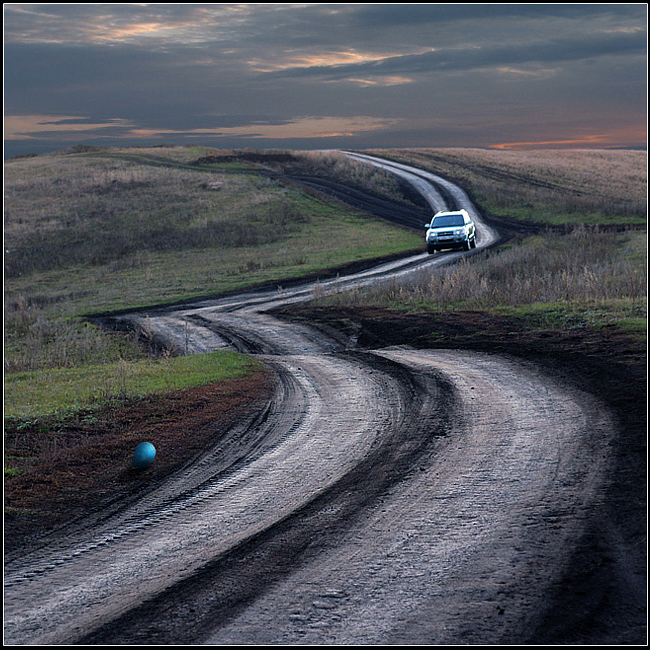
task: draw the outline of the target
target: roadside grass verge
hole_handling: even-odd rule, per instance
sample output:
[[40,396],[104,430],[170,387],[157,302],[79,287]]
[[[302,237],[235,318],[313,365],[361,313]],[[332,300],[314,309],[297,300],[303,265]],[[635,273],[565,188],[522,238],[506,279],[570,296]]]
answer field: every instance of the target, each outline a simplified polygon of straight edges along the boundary
[[16,299],[5,295],[5,332],[4,365],[5,373],[34,371],[45,368],[67,368],[85,365],[92,365],[121,360],[130,361],[146,358],[149,354],[139,341],[137,331],[130,334],[109,333],[89,322],[83,322],[77,318],[67,316],[66,309],[73,313],[73,307],[68,304],[58,305],[43,305],[33,298],[31,302],[20,293]]
[[6,295],[18,301],[20,296],[28,305],[65,304],[79,312],[90,313],[178,301],[246,287],[257,283],[296,277],[349,263],[422,248],[422,238],[418,234],[365,218],[360,215],[303,195],[299,200],[308,217],[288,236],[263,238],[257,243],[235,243],[228,241],[210,246],[203,244],[183,249],[141,250],[119,261],[91,264],[80,263],[7,279]]
[[408,281],[391,280],[372,287],[320,298],[318,304],[345,306],[356,305],[422,312],[481,311],[524,319],[534,328],[567,329],[578,327],[600,327],[616,325],[643,337],[647,316],[647,263],[644,251],[646,245],[645,234],[631,231],[617,234],[603,233],[579,227],[567,236],[545,234],[527,238],[518,245],[508,245],[472,256],[432,274],[423,271]]
[[117,362],[66,368],[54,368],[46,370],[12,373],[5,375],[5,425],[19,426],[22,421],[32,421],[46,417],[64,418],[101,407],[108,403],[121,402],[153,394],[184,390],[244,375],[260,368],[259,363],[250,357],[233,352],[220,351],[208,354]]
[[[94,422],[129,405],[136,409],[138,403],[153,396],[176,395],[188,395],[191,390],[220,384],[227,385],[240,378],[250,377],[262,370],[261,364],[250,357],[233,352],[222,351],[207,354],[107,363],[98,365],[5,374],[4,390],[5,476],[16,476],[27,459],[25,455],[40,454],[52,446],[56,447],[62,431],[85,428],[92,432]],[[83,438],[72,446],[82,449],[86,443]],[[21,456],[15,457],[16,450],[21,450]]]
[[[246,375],[191,388],[106,403],[102,407],[63,418],[52,416],[29,421],[23,419],[19,425],[5,431],[5,550],[9,553],[30,544],[29,540],[70,519],[94,513],[104,516],[162,482],[173,473],[183,470],[187,463],[223,438],[224,433],[243,418],[254,417],[265,407],[273,392],[273,385],[267,371],[263,369]],[[142,441],[150,441],[156,448],[156,461],[147,469],[133,469],[130,464],[135,448]]]
[[337,151],[297,151],[291,153],[291,160],[282,164],[281,169],[285,171],[298,173],[303,175],[324,176],[381,196],[416,206],[428,205],[409,185],[388,172],[376,167],[353,159]]

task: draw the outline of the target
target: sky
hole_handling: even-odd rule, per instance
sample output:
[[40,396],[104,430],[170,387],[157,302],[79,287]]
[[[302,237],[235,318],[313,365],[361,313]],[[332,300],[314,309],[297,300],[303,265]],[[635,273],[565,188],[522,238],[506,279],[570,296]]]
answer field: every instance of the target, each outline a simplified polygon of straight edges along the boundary
[[536,148],[646,148],[647,140],[647,4],[382,4],[24,4],[4,3],[4,157],[55,151],[77,144],[108,146],[198,145],[229,149],[356,149],[425,147]]

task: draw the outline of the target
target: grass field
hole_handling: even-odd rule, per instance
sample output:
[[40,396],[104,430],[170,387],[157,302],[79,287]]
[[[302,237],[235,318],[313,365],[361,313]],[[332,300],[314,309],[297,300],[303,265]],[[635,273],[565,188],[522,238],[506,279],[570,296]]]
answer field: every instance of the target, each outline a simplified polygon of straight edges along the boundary
[[[254,164],[213,163],[191,166],[175,162],[176,148],[164,163],[167,150],[159,149],[148,155],[129,150],[39,157],[10,161],[5,168],[5,276],[9,294],[53,300],[70,299],[83,311],[102,310],[173,300],[226,290],[268,279],[290,277],[360,259],[375,257],[421,245],[421,240],[412,233],[382,223],[370,222],[354,211],[321,200],[255,172]],[[197,160],[207,159],[206,151],[198,151]]]
[[377,150],[376,153],[433,171],[463,187],[486,212],[519,221],[540,225],[645,225],[647,221],[647,153],[643,151],[609,150],[551,150],[507,151],[450,148],[441,149]]
[[645,334],[647,310],[647,280],[646,237],[644,232],[605,233],[579,227],[568,235],[540,234],[528,237],[519,242],[481,253],[431,275],[423,271],[405,281],[390,281],[350,293],[320,298],[319,304],[379,306],[384,308],[426,312],[481,311],[527,319],[532,327],[553,328],[618,326]]
[[477,255],[432,276],[423,273],[406,281],[393,281],[360,291],[320,299],[320,304],[361,305],[425,312],[469,310],[511,315],[527,319],[532,327],[560,328],[618,326],[645,337],[647,324],[647,168],[645,151],[496,151],[465,149],[379,151],[375,153],[421,167],[456,181],[469,191],[482,213],[497,220],[536,226],[536,234],[518,239],[498,248]]
[[31,420],[43,417],[66,417],[82,411],[87,412],[111,402],[182,390],[241,376],[260,368],[259,364],[250,357],[232,352],[219,352],[202,355],[135,360],[67,368],[54,368],[49,370],[14,373],[5,388],[5,417],[17,420]]
[[[280,182],[265,172],[264,158],[197,147],[171,147],[150,149],[74,149],[56,154],[17,159],[5,162],[5,428],[15,432],[42,417],[65,417],[111,402],[223,380],[255,370],[246,358],[219,354],[191,361],[152,358],[133,336],[110,334],[86,322],[82,315],[212,294],[270,281],[280,282],[351,262],[422,248],[422,233],[398,228]],[[423,312],[471,310],[524,318],[535,328],[595,328],[612,325],[644,337],[646,329],[647,246],[645,229],[647,179],[645,153],[628,151],[510,152],[461,149],[419,149],[376,152],[438,172],[467,189],[486,216],[540,226],[536,234],[471,257],[441,273],[318,300],[322,304],[369,305]],[[337,154],[273,152],[267,159],[277,169],[289,164],[314,175],[323,172],[392,197],[400,190],[395,182],[367,166],[352,165]],[[563,235],[543,228],[564,225]]]
[[420,235],[363,216],[354,211],[284,185],[259,172],[259,166],[243,161],[212,162],[211,150],[184,147],[164,149],[93,150],[12,160],[5,165],[5,370],[12,372],[132,358],[140,353],[128,340],[119,341],[81,321],[82,314],[170,302],[241,288],[262,282],[292,278],[351,262],[406,251],[421,246]]

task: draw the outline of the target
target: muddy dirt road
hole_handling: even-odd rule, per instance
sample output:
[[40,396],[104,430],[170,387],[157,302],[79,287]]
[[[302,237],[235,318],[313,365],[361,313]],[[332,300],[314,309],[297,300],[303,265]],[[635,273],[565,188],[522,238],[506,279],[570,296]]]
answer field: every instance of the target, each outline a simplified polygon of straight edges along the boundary
[[[163,310],[114,317],[134,326],[145,325],[184,354],[232,347],[258,356],[273,370],[277,389],[264,412],[233,427],[228,436],[162,486],[117,513],[78,524],[48,546],[11,559],[5,567],[5,644],[433,644],[525,642],[551,604],[550,593],[561,579],[602,495],[615,427],[609,412],[597,399],[523,362],[487,353],[393,347],[374,350],[357,350],[355,337],[282,320],[268,313],[271,308],[308,301],[315,292],[336,291],[415,269],[449,263],[462,254],[418,255],[344,278],[286,289],[264,289]],[[436,208],[470,206],[459,190],[420,175],[411,178]],[[480,221],[478,248],[492,244],[497,234]]]

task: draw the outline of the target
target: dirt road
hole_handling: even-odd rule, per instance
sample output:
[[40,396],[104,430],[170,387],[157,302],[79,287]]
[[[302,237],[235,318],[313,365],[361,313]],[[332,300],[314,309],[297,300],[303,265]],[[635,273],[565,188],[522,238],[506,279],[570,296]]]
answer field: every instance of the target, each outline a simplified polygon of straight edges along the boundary
[[[525,642],[552,605],[552,597],[603,496],[615,426],[608,410],[596,398],[523,362],[492,354],[396,347],[358,350],[354,333],[333,333],[273,317],[270,308],[307,301],[315,292],[336,291],[390,275],[446,263],[461,254],[428,257],[422,254],[345,278],[288,289],[254,291],[175,308],[118,317],[134,325],[142,322],[184,354],[230,347],[258,355],[276,375],[276,394],[264,412],[235,426],[224,439],[158,489],[112,516],[84,522],[50,545],[13,559],[5,566],[5,644],[205,643],[210,644],[484,644]],[[496,234],[480,223],[478,246],[487,246]],[[431,201],[444,200],[433,185]]]

